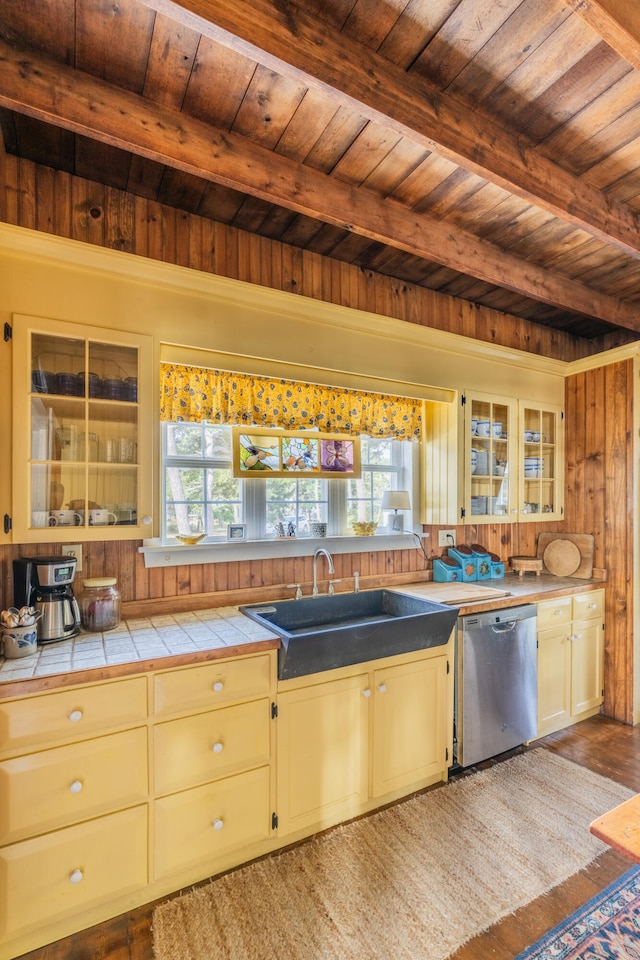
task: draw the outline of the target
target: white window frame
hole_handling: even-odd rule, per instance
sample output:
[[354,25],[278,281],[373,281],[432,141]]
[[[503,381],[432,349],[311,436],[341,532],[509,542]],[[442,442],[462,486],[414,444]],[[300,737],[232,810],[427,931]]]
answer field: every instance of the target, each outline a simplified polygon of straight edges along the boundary
[[[396,480],[395,489],[408,489],[411,493],[412,510],[406,524],[409,530],[413,530],[417,503],[419,448],[419,443],[407,441],[393,445],[392,464],[363,464],[363,472],[395,473]],[[271,541],[275,537],[266,529],[266,485],[260,478],[240,480],[242,507],[240,521],[247,525],[247,541]],[[214,468],[231,468],[231,461],[201,457],[169,457],[167,450],[167,424],[163,423],[161,427],[161,523],[160,544],[173,544],[175,538],[167,533],[167,488],[166,479],[168,466],[197,469]],[[339,478],[324,481],[327,491],[328,536],[333,539],[349,539],[351,535],[347,528],[347,481]],[[226,538],[207,536],[202,544],[222,544]],[[316,541],[312,536],[296,536],[296,542]],[[380,533],[385,533],[384,517],[378,519]],[[232,550],[236,544],[229,544]]]

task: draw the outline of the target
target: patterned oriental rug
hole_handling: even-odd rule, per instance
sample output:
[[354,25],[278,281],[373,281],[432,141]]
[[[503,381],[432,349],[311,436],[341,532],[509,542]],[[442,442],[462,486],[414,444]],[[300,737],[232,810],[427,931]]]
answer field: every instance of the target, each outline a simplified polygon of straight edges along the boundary
[[634,867],[547,934],[539,941],[518,956],[515,960],[640,960],[640,867]]
[[155,908],[152,929],[155,960],[444,960],[475,935],[582,869],[607,847],[589,833],[590,822],[634,793],[541,747],[337,828],[298,847],[234,871]]

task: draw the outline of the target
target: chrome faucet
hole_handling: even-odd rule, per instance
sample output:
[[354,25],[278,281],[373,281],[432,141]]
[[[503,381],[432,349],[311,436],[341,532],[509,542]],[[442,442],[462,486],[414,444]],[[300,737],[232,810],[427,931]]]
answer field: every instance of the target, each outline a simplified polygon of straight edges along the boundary
[[317,563],[319,555],[323,554],[326,558],[328,563],[328,572],[330,575],[335,572],[332,558],[329,552],[324,548],[320,547],[315,550],[313,557],[313,580],[312,597],[318,597],[317,574]]

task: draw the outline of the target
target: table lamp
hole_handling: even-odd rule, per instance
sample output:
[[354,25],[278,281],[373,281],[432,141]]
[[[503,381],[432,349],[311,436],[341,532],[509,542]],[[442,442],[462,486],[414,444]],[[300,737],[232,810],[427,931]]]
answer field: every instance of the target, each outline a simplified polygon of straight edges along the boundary
[[398,514],[398,510],[411,510],[409,492],[401,490],[387,490],[383,492],[381,503],[381,510],[394,510],[394,514],[389,517],[387,525],[390,533],[403,533],[403,516]]

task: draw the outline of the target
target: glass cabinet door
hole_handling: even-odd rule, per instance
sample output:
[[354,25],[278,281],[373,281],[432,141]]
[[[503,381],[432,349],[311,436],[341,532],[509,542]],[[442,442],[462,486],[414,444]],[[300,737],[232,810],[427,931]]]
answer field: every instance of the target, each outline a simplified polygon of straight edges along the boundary
[[82,335],[88,328],[69,324],[18,318],[33,322],[25,331],[16,323],[16,371],[27,373],[27,418],[22,411],[25,399],[19,400],[18,376],[14,381],[14,419],[18,441],[14,449],[16,458],[26,435],[26,476],[17,459],[14,472],[14,530],[19,536],[25,523],[26,540],[71,540],[80,535],[103,540],[122,534],[139,535],[142,518],[149,510],[151,494],[141,490],[141,452],[150,465],[147,430],[142,430],[140,397],[146,374],[142,372],[150,363],[150,338],[114,334],[114,340]]
[[520,471],[519,498],[519,520],[532,521],[555,519],[562,516],[562,495],[563,455],[561,439],[561,412],[558,408],[538,407],[522,403],[519,423],[520,441],[519,467]]
[[515,510],[513,476],[513,427],[516,407],[514,401],[467,394],[465,405],[465,447],[466,469],[464,522],[477,522],[482,519],[501,520],[508,523],[509,515]]

